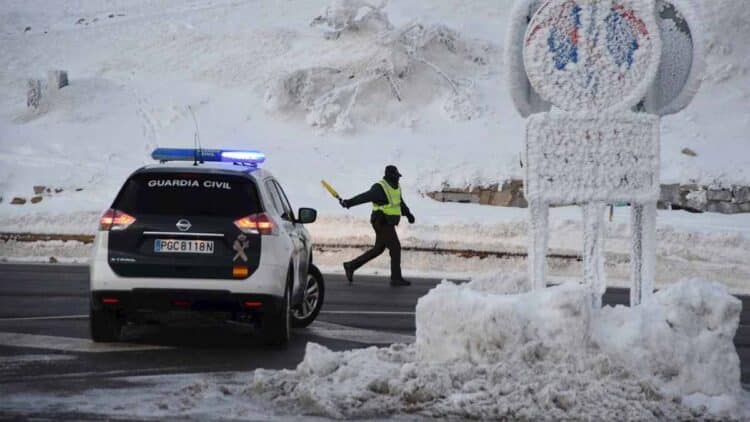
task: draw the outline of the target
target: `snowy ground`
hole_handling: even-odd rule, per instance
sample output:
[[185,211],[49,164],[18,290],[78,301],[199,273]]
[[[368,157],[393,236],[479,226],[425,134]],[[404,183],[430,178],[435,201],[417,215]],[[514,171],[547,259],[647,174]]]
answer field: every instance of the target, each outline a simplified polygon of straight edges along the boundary
[[[313,205],[332,218],[346,214],[322,190],[317,180],[325,178],[345,195],[357,193],[378,179],[385,164],[396,163],[404,174],[405,196],[421,223],[434,224],[453,219],[475,220],[485,213],[474,208],[446,208],[421,195],[447,183],[454,186],[497,183],[522,174],[519,162],[524,123],[514,110],[506,88],[502,49],[510,7],[486,0],[425,2],[392,1],[384,10],[396,30],[416,20],[450,38],[452,48],[434,40],[423,48],[424,58],[444,70],[466,96],[454,99],[444,78],[424,64],[414,64],[400,85],[401,102],[396,100],[387,83],[380,81],[362,86],[350,115],[351,128],[339,131],[310,119],[303,107],[269,109],[267,94],[280,78],[304,68],[334,68],[358,81],[390,51],[381,46],[376,28],[344,33],[336,40],[324,39],[324,29],[308,25],[328,1],[263,2],[218,0],[164,1],[74,1],[48,8],[45,0],[10,0],[0,12],[0,86],[5,94],[0,99],[0,217],[31,216],[43,213],[62,214],[54,223],[62,231],[74,212],[99,212],[106,208],[125,177],[135,168],[150,161],[147,154],[156,146],[192,146],[193,124],[186,106],[195,109],[204,146],[255,147],[268,152],[267,167],[279,177],[296,205]],[[700,93],[687,111],[663,120],[662,153],[662,180],[726,185],[750,182],[746,134],[750,128],[750,116],[747,112],[750,46],[750,12],[740,0],[697,3],[708,28],[708,71]],[[48,94],[39,111],[29,112],[25,106],[25,80],[42,77],[51,68],[68,69],[71,85],[58,92]],[[34,184],[64,189],[37,204],[9,205],[12,197],[31,197]],[[679,153],[686,146],[699,154],[690,158]]]

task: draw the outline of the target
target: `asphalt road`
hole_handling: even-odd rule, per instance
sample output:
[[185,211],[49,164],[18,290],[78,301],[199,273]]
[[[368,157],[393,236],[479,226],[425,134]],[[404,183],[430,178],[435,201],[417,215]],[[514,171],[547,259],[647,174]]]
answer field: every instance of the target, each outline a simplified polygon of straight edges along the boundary
[[[413,279],[414,285],[406,288],[391,288],[384,277],[358,276],[353,286],[348,285],[341,275],[326,275],[326,298],[323,312],[310,328],[296,330],[291,344],[283,350],[269,349],[258,344],[251,331],[244,327],[231,325],[192,327],[138,327],[125,330],[125,342],[114,346],[93,344],[88,339],[88,267],[53,264],[28,265],[0,264],[0,398],[9,393],[50,391],[73,392],[112,385],[121,376],[252,370],[258,368],[280,369],[294,367],[302,360],[307,342],[313,341],[335,350],[341,350],[410,340],[415,333],[414,311],[417,300],[440,281],[432,279]],[[740,328],[735,339],[742,364],[742,383],[750,384],[750,298],[744,296]],[[628,292],[624,289],[608,289],[604,299],[605,304],[627,304]],[[56,419],[62,417],[80,419],[82,415],[30,415]],[[0,410],[0,419],[9,416]]]

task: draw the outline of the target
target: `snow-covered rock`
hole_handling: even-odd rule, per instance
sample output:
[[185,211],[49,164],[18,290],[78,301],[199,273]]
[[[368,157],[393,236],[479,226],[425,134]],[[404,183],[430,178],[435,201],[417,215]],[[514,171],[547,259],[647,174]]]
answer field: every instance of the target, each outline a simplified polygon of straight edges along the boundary
[[363,0],[334,0],[324,8],[320,14],[312,21],[312,25],[326,26],[330,31],[326,33],[326,37],[330,39],[338,38],[343,32],[348,31],[372,30],[376,32],[385,29],[389,29],[392,27],[386,13],[383,10],[388,1],[382,1],[378,4],[371,3]]
[[69,84],[67,71],[62,70],[51,70],[47,72],[47,84],[50,90],[58,90],[68,85]]

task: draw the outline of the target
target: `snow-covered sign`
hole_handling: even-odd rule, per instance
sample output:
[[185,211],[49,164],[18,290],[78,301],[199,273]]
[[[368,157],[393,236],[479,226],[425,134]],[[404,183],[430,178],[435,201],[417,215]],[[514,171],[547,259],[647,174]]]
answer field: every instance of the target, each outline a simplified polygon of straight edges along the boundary
[[[660,110],[684,99],[679,92],[689,81],[693,49],[683,48],[660,69],[662,54],[662,34],[676,29],[677,33],[685,35],[684,25],[678,26],[678,16],[665,0],[546,0],[540,7],[532,0],[520,0],[513,30],[517,32],[523,25],[522,13],[536,10],[528,22],[523,39],[514,34],[509,38],[522,43],[523,66],[519,66],[516,49],[508,53],[514,101],[522,115],[534,113],[528,120],[525,155],[526,169],[525,186],[530,212],[529,271],[533,289],[545,288],[549,206],[574,204],[583,206],[584,234],[584,282],[590,287],[593,307],[599,307],[606,285],[604,258],[605,225],[604,212],[607,204],[626,202],[632,206],[631,305],[637,305],[653,293],[656,204],[659,194],[659,113],[634,113],[633,109]],[[532,101],[536,93],[558,110],[543,112],[541,103]],[[678,75],[676,87],[661,87],[671,80],[672,75]],[[524,94],[523,78],[519,68],[523,68],[529,84]],[[674,36],[673,46],[685,41],[683,36]],[[658,74],[664,77],[656,84]],[[661,12],[657,14],[657,1]]]
[[521,115],[528,117],[525,152],[525,187],[530,213],[529,271],[533,289],[545,287],[548,211],[550,205],[582,205],[584,217],[584,282],[591,286],[593,305],[599,307],[605,286],[604,257],[604,211],[606,204],[626,202],[631,204],[631,305],[637,305],[652,292],[655,270],[655,234],[656,204],[659,194],[659,116],[675,113],[686,107],[697,91],[703,69],[702,44],[698,39],[697,20],[688,3],[677,3],[673,0],[518,0],[511,21],[506,57],[512,99]]
[[[704,52],[704,43],[701,32],[696,29],[698,24],[697,15],[690,1],[656,0],[657,22],[662,45],[662,51],[656,78],[645,96],[637,106],[637,110],[661,116],[677,113],[683,109],[690,103],[700,87],[702,75],[705,69]],[[507,71],[511,97],[516,108],[523,117],[550,110],[550,103],[544,100],[530,83],[524,63],[524,40],[532,18],[547,0],[518,0],[512,14],[505,46]]]
[[703,59],[703,51],[704,45],[699,31],[693,29],[697,24],[696,14],[691,7],[690,2],[683,1],[679,2],[664,0],[657,0],[658,24],[662,45],[662,52],[657,76],[643,103],[644,111],[662,116],[679,112],[691,102],[701,84],[701,77],[705,69],[705,63]]
[[613,108],[628,109],[639,103],[645,96],[658,71],[661,46],[653,0],[548,0],[534,15],[528,26],[524,43],[524,63],[530,83],[543,99],[566,111],[601,110]]
[[659,117],[647,114],[626,112],[608,115],[535,114],[527,120],[526,156],[527,166],[525,193],[527,200],[560,205],[581,204],[589,202],[631,202],[644,203],[658,200],[659,196]]
[[523,54],[524,39],[527,27],[532,17],[545,0],[518,0],[512,14],[505,46],[507,71],[507,76],[510,87],[511,97],[516,108],[523,117],[527,117],[532,114],[549,111],[550,103],[544,101],[530,84],[524,65]]

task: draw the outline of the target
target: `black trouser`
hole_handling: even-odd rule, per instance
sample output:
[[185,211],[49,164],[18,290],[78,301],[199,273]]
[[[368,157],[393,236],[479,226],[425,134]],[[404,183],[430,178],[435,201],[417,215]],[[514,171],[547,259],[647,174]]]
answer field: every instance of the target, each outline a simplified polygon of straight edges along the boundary
[[350,262],[355,270],[366,264],[368,262],[383,253],[386,248],[389,250],[391,261],[391,279],[401,279],[402,277],[400,262],[401,262],[401,246],[395,229],[395,225],[380,221],[374,221],[372,225],[376,235],[376,239],[375,244],[372,248]]

